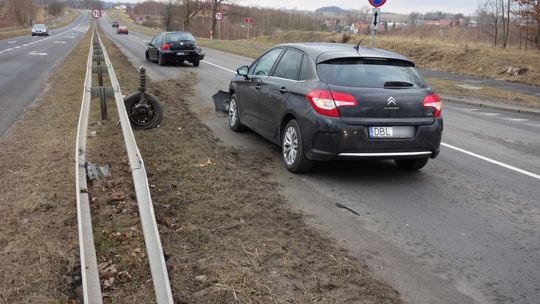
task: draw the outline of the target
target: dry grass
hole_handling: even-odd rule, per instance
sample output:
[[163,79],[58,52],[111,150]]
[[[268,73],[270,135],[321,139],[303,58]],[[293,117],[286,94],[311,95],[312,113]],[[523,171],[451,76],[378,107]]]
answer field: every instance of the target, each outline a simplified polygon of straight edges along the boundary
[[64,302],[75,297],[73,285],[73,276],[78,270],[78,241],[73,162],[75,139],[85,66],[85,60],[89,45],[87,36],[73,51],[59,68],[63,73],[56,73],[51,77],[48,88],[41,99],[32,104],[13,127],[4,134],[0,140],[0,222],[0,297],[6,303],[53,303]]
[[468,89],[458,86],[465,84],[460,82],[436,78],[426,77],[426,81],[434,88],[436,92],[450,95],[454,97],[470,97],[482,100],[488,100],[497,103],[497,102],[505,104],[522,106],[534,108],[540,108],[540,98],[512,91],[490,87],[482,87],[479,89]]

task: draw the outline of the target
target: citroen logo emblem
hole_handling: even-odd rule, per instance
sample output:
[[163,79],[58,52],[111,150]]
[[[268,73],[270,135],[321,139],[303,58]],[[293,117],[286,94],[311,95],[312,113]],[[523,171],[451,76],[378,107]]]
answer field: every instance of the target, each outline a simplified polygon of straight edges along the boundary
[[397,106],[397,102],[395,98],[393,97],[389,97],[387,101],[387,104],[384,109],[387,110],[399,110],[399,107]]

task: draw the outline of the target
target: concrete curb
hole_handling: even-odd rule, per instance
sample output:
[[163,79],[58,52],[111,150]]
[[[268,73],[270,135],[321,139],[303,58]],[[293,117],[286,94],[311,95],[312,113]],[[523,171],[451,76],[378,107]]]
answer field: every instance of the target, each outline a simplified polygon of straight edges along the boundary
[[444,95],[440,95],[442,101],[457,103],[489,109],[505,111],[510,112],[531,114],[536,115],[540,115],[540,109],[537,109],[524,107],[505,105],[496,104],[488,102],[482,100],[478,100],[462,99]]

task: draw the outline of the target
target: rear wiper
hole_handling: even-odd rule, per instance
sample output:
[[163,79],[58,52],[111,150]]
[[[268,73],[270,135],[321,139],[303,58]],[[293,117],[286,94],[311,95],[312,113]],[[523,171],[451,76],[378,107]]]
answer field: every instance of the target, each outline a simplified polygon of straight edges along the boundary
[[413,84],[408,82],[398,81],[388,81],[390,82],[385,82],[384,85],[385,88],[393,87],[396,88],[408,87],[412,87],[415,85]]

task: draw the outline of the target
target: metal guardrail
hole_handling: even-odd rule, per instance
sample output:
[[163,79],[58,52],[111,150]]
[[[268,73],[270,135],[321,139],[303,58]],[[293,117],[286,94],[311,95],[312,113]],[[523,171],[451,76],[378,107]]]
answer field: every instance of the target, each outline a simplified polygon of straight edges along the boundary
[[[157,303],[173,303],[172,293],[156,220],[152,203],[146,171],[142,157],[136,143],[125,106],[119,83],[105,48],[94,23],[93,27],[92,42],[89,54],[77,140],[76,167],[78,216],[79,222],[79,235],[81,247],[81,272],[82,276],[84,303],[102,303],[92,231],[86,183],[85,154],[86,139],[91,95],[92,63],[94,57],[99,61],[103,59],[109,76],[120,121],[133,179],[133,183],[137,200],[141,222]],[[96,56],[93,52],[97,44],[100,54]],[[104,94],[106,89],[97,90]]]
[[[75,162],[76,189],[77,207],[78,226],[80,250],[81,274],[83,293],[83,299],[84,303],[91,303],[102,304],[102,299],[93,234],[87,182],[86,157],[86,144],[91,98],[92,71],[94,52],[93,43],[91,43],[88,56],[81,108],[79,119],[76,143]],[[95,33],[93,31],[91,41],[93,42]]]

